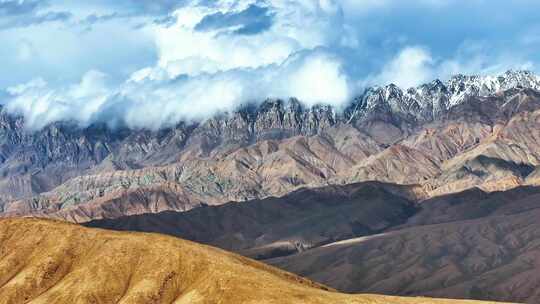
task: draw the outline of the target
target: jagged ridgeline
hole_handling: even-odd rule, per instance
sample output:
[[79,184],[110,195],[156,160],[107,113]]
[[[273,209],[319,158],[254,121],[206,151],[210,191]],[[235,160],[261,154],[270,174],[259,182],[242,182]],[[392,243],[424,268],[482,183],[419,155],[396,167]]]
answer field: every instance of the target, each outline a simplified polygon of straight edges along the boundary
[[518,185],[536,183],[535,170],[539,163],[536,117],[540,108],[540,77],[525,71],[510,71],[496,77],[456,76],[444,83],[438,80],[406,90],[391,85],[368,89],[342,110],[323,105],[308,108],[296,100],[268,100],[198,122],[179,122],[176,126],[155,131],[120,128],[114,129],[99,124],[80,129],[74,122],[57,122],[38,130],[30,131],[24,128],[24,117],[15,116],[2,109],[0,117],[0,205],[4,215],[40,214],[79,222],[93,219],[168,210],[184,211],[206,204],[212,205],[282,195],[299,188],[374,180],[411,186],[410,196],[419,199],[478,186],[488,190],[504,189]]

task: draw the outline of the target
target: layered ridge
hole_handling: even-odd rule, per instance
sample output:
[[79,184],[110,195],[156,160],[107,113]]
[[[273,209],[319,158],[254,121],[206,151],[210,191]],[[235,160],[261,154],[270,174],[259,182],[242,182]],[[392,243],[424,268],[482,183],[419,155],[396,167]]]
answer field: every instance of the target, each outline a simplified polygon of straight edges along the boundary
[[346,184],[372,180],[416,186],[416,200],[478,187],[488,191],[509,189],[521,185],[536,183],[535,175],[528,176],[538,167],[539,157],[537,118],[540,108],[539,77],[529,72],[510,71],[498,77],[456,76],[445,83],[437,81],[404,91],[393,85],[367,90],[342,111],[326,106],[305,107],[297,100],[268,100],[258,106],[252,105],[196,123],[180,123],[173,128],[156,131],[119,129],[112,130],[104,126],[95,125],[84,128],[73,127],[69,122],[58,122],[38,131],[30,132],[24,129],[24,118],[14,116],[3,110],[0,119],[1,146],[0,189],[2,209],[5,216],[32,215],[66,219],[77,222],[167,210],[184,211],[204,205],[213,205],[283,195],[303,187]]

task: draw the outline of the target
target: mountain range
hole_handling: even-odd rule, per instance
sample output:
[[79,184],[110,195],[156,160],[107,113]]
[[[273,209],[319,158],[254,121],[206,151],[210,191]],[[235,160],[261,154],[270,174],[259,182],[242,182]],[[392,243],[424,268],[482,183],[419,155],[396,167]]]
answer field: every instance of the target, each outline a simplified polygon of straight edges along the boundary
[[294,273],[343,292],[537,303],[540,299],[539,253],[540,229],[537,224],[540,188],[540,77],[528,71],[509,71],[499,76],[455,76],[445,82],[436,80],[418,87],[404,90],[394,85],[368,88],[344,108],[321,105],[306,107],[298,100],[268,99],[196,122],[180,122],[175,126],[158,130],[111,128],[106,123],[80,127],[76,121],[58,121],[38,130],[27,130],[24,118],[4,107],[0,111],[0,217],[39,217],[79,223],[90,227],[166,234],[222,248]]
[[284,195],[299,188],[346,184],[365,181],[377,181],[415,186],[409,192],[415,201],[477,187],[488,191],[508,189],[520,185],[534,185],[537,181],[535,168],[539,165],[537,118],[540,107],[540,77],[525,71],[509,71],[498,77],[456,76],[445,83],[437,80],[405,91],[393,85],[368,89],[343,110],[321,105],[306,109],[298,100],[268,100],[258,105],[247,105],[231,113],[224,113],[201,122],[182,122],[171,128],[155,131],[120,128],[112,129],[99,124],[79,128],[74,122],[58,122],[36,131],[24,129],[24,118],[2,108],[0,116],[0,203],[3,216],[32,215],[64,219],[75,222],[170,210],[185,211],[196,207]]

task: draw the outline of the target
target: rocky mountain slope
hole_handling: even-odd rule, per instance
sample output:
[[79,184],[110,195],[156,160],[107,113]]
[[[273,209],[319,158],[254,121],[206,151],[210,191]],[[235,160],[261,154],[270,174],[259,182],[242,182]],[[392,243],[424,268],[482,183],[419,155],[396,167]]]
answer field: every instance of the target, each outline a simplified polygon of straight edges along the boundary
[[280,198],[270,198],[242,203],[230,203],[219,206],[198,208],[187,212],[164,212],[156,214],[146,214],[106,220],[99,220],[86,223],[87,226],[122,230],[164,233],[238,252],[254,258],[261,259],[296,253],[339,240],[375,233],[403,224],[416,212],[416,205],[407,199],[411,189],[408,187],[377,183],[365,183],[342,186],[329,186],[321,188],[298,190]]
[[269,260],[268,263],[324,283],[344,291],[353,292],[357,291],[403,295],[416,295],[482,299],[509,300],[521,303],[537,303],[540,299],[540,279],[538,275],[540,256],[540,227],[538,223],[539,210],[536,206],[533,210],[509,215],[496,215],[478,219],[412,227],[329,244],[297,255]]
[[432,304],[477,303],[466,301],[440,300],[424,298],[403,298],[368,295],[347,295],[334,292],[323,286],[254,261],[213,248],[169,237],[147,234],[123,233],[94,230],[64,223],[32,219],[0,219],[0,297],[3,303],[211,303],[353,303],[364,304],[393,303],[397,304],[416,303]]
[[540,78],[532,73],[510,71],[498,77],[456,76],[445,83],[437,81],[404,91],[393,85],[367,90],[342,111],[326,106],[305,107],[294,99],[288,101],[268,100],[259,105],[248,105],[232,113],[225,113],[199,123],[181,123],[173,128],[156,131],[119,129],[111,130],[105,126],[74,127],[70,122],[58,122],[34,133],[24,129],[24,119],[2,110],[0,116],[0,202],[3,216],[32,215],[66,219],[75,222],[170,210],[184,211],[204,205],[217,205],[232,201],[243,201],[283,195],[300,188],[345,184],[371,180],[417,186],[414,200],[455,192],[478,186],[485,190],[501,190],[539,182],[530,175],[540,163],[538,120],[540,113]]
[[300,190],[283,197],[200,208],[187,212],[167,212],[93,221],[85,224],[92,227],[165,233],[217,246],[255,258],[346,292],[361,292],[400,295],[411,295],[536,303],[540,302],[540,227],[537,220],[540,215],[540,187],[524,186],[501,192],[486,192],[477,188],[458,193],[431,198],[416,204],[407,198],[411,191],[410,187],[376,183],[362,183],[352,185]]

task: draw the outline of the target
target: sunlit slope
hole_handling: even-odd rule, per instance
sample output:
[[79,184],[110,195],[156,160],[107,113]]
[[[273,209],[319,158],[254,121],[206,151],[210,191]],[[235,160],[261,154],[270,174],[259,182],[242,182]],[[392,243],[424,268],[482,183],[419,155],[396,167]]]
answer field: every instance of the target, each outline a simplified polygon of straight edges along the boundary
[[348,295],[327,291],[325,287],[293,275],[245,258],[210,247],[170,237],[151,234],[112,232],[52,221],[32,219],[7,219],[0,222],[0,302],[7,303],[188,303],[385,303],[469,303],[460,301],[421,299],[407,299],[367,295]]

